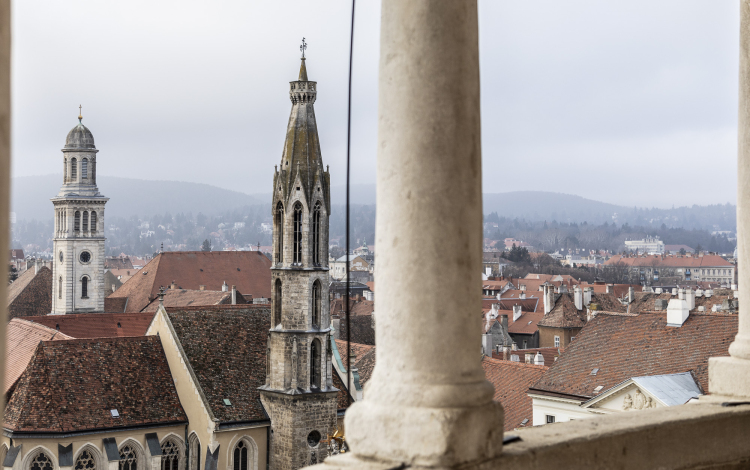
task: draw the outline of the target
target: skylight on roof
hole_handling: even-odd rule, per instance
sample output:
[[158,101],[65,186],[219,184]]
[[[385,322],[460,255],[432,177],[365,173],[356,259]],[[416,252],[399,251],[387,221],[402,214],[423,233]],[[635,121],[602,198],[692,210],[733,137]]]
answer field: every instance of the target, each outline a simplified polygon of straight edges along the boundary
[[526,425],[529,421],[529,419],[525,418],[521,423],[521,425]]
[[597,374],[599,370],[599,368],[594,368],[591,372],[590,376],[591,375],[597,375]]
[[224,398],[223,401],[224,405],[227,406],[233,406],[230,400],[226,398]]
[[594,393],[598,393],[604,388],[602,387],[604,386],[601,385],[597,386],[594,390],[593,389]]
[[111,409],[110,411],[112,418],[118,418],[120,417],[119,413],[117,409]]

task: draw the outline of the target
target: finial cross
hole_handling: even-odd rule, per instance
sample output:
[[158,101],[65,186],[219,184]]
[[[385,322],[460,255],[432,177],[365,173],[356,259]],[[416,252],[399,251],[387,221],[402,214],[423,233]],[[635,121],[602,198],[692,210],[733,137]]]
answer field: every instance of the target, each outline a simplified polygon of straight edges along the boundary
[[300,50],[302,54],[302,55],[303,60],[305,57],[305,50],[307,49],[307,45],[305,41],[305,40],[304,36],[302,40],[302,45],[300,46]]
[[79,105],[79,119],[82,119],[82,105]]

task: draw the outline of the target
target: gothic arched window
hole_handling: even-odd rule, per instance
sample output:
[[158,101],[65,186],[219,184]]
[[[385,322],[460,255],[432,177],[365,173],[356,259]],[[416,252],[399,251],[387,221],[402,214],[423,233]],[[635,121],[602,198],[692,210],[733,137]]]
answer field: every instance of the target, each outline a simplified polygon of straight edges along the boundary
[[96,461],[92,453],[88,450],[83,450],[78,457],[75,464],[74,470],[96,470]]
[[81,168],[82,178],[88,178],[88,159],[84,158],[81,163]]
[[170,439],[166,439],[161,445],[162,454],[161,459],[161,470],[179,470],[180,452],[178,445]]
[[119,470],[138,470],[138,456],[134,448],[129,445],[126,445],[120,449],[120,453]]
[[320,351],[321,351],[319,338],[318,340],[317,338],[312,341],[310,352],[310,388],[320,389]]
[[78,180],[77,173],[77,159],[72,157],[71,162],[71,179],[72,181],[76,181]]
[[273,323],[272,327],[278,326],[281,322],[282,298],[282,283],[280,279],[276,279],[275,283],[273,305],[274,308]]
[[283,235],[284,215],[284,211],[283,204],[279,202],[276,209],[275,218],[276,249],[275,258],[275,263],[281,263],[283,259],[283,253],[284,249],[283,244],[284,237]]
[[91,213],[90,227],[90,231],[94,234],[97,230],[97,214],[94,210]]
[[39,452],[30,463],[30,470],[53,470],[54,467],[51,460],[48,455],[44,452]]
[[194,432],[189,438],[189,470],[200,470],[201,452],[201,447],[200,442],[196,434]]
[[321,285],[319,280],[316,280],[313,285],[312,294],[312,322],[313,328],[318,329],[320,328],[321,314],[322,307],[321,305],[322,301],[321,296]]
[[293,264],[302,264],[302,205],[298,203],[294,206],[293,221],[293,233],[294,237],[293,252]]
[[313,213],[312,228],[312,248],[313,264],[316,266],[320,266],[320,239],[321,235],[320,230],[321,210],[321,206],[320,202],[316,202]]
[[248,447],[246,443],[242,440],[240,440],[235,447],[233,455],[233,470],[248,470]]
[[89,227],[88,220],[89,222],[89,215],[88,211],[84,211],[83,214],[83,226],[82,224],[83,231],[88,231]]
[[84,299],[88,298],[87,292],[88,288],[88,282],[89,280],[87,276],[83,276],[81,280],[81,298]]
[[75,213],[74,220],[74,231],[78,233],[81,229],[81,223],[80,225],[81,219],[81,215],[80,211],[76,211]]

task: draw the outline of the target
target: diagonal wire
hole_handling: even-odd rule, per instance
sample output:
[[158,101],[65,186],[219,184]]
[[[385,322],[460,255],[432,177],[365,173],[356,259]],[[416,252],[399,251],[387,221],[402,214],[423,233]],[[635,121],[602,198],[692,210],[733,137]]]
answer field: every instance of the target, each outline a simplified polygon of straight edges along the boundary
[[346,280],[345,309],[347,337],[346,359],[347,379],[347,397],[348,405],[351,406],[352,400],[352,391],[351,387],[352,375],[350,359],[351,343],[350,312],[350,202],[350,155],[351,133],[351,107],[352,85],[353,40],[354,36],[355,2],[357,0],[352,0],[350,38],[349,71],[348,82],[348,100],[347,133],[346,170]]

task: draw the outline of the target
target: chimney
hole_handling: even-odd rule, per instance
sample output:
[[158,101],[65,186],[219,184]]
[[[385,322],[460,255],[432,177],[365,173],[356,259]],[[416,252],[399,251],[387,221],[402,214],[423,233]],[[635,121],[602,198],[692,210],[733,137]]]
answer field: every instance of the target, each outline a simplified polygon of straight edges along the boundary
[[525,363],[529,364],[533,364],[534,354],[529,352],[527,353],[525,353]]
[[513,314],[514,322],[515,322],[521,317],[522,313],[522,311],[521,306],[516,304],[517,305],[513,305]]
[[521,292],[519,295],[519,299],[524,300],[526,299],[526,295],[525,292]]
[[537,352],[534,358],[534,364],[537,365],[541,365],[543,366],[545,362],[541,352],[537,351]]
[[713,290],[711,289],[709,289],[705,291],[704,294],[706,298],[710,298],[713,294]]
[[685,299],[688,304],[689,309],[692,310],[695,308],[695,292],[690,288],[689,288],[685,290]]
[[232,305],[236,305],[237,303],[237,293],[236,286],[234,285],[232,285],[231,290],[231,303]]
[[228,292],[229,288],[229,287],[226,282],[225,280],[222,286],[222,292]]
[[482,335],[482,354],[485,356],[492,357],[492,347],[493,339],[491,333],[487,333]]
[[200,291],[204,291],[205,289],[205,285],[199,285],[199,289]]
[[510,351],[510,347],[508,346],[503,346],[503,360],[509,360]]
[[678,298],[680,300],[686,300],[685,296],[685,292],[684,289],[679,288],[677,292]]
[[680,327],[683,325],[689,314],[688,304],[685,300],[677,299],[670,299],[667,309],[667,326]]
[[545,315],[551,312],[554,307],[555,301],[555,297],[554,286],[548,284],[544,286],[544,311]]
[[654,289],[654,293],[657,294],[662,294],[662,289],[661,287],[657,287]]
[[518,350],[517,349],[517,345],[514,341],[511,346],[511,350],[514,351]]
[[613,293],[613,284],[606,284],[606,293],[609,294]]
[[695,292],[695,296],[698,297],[702,297],[703,295],[703,290],[701,289],[697,289]]
[[174,279],[171,284],[170,289],[174,290],[175,288],[176,290],[176,282]]
[[34,270],[35,276],[38,273],[39,269],[39,260],[35,259],[34,262]]
[[574,300],[575,306],[577,310],[582,310],[583,308],[583,293],[582,289],[578,286],[574,286]]
[[507,334],[508,332],[508,315],[506,314],[502,315],[501,316],[501,324],[505,333]]
[[628,290],[628,302],[629,304],[633,302],[635,299],[635,292],[633,287],[631,285]]
[[591,303],[591,298],[593,290],[593,287],[585,287],[583,290],[584,294],[583,299],[584,305],[587,306]]
[[524,291],[526,291],[526,285],[524,284],[520,284],[519,286],[519,290]]
[[677,288],[672,288],[671,294],[674,296],[677,295]]

